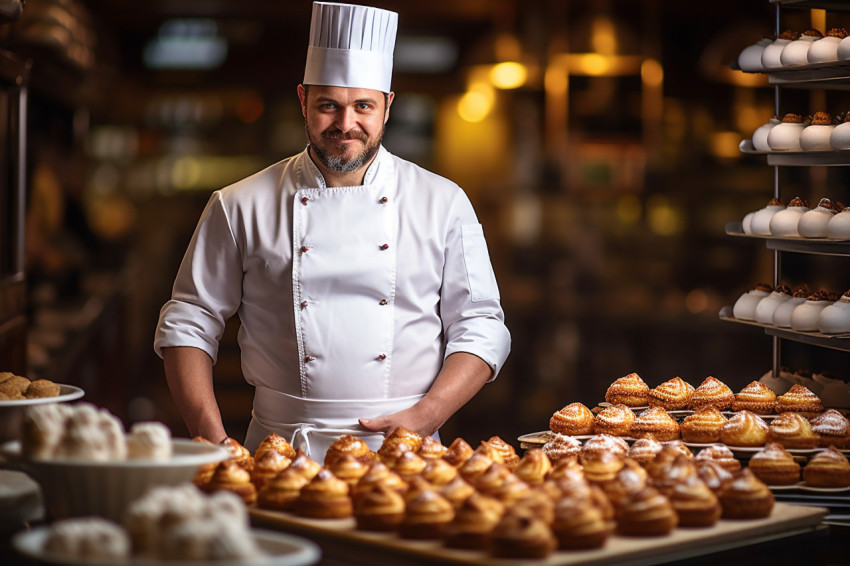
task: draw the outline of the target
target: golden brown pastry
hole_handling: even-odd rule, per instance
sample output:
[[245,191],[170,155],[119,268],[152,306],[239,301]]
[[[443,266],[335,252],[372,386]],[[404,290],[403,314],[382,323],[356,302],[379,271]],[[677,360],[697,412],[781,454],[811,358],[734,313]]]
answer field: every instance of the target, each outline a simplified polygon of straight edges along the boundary
[[775,410],[777,413],[790,412],[796,412],[807,418],[813,418],[825,411],[819,397],[803,385],[798,384],[794,384],[787,392],[777,397]]
[[832,445],[840,449],[850,448],[850,421],[842,414],[834,409],[829,409],[820,415],[810,420],[812,431],[819,436],[819,446],[826,447]]
[[420,448],[417,450],[417,454],[422,458],[427,460],[436,459],[441,459],[447,453],[448,448],[432,437],[428,436],[428,437],[423,438]]
[[800,466],[789,452],[779,444],[774,442],[768,442],[763,449],[752,456],[747,465],[755,476],[768,485],[791,485],[799,482],[801,470]]
[[[556,498],[552,494],[551,490],[543,488],[542,486],[530,487],[522,492],[515,498],[508,498],[510,507],[524,507],[548,524],[551,525],[554,519],[555,505]],[[558,492],[556,497],[560,498],[560,492]]]
[[678,523],[678,517],[668,498],[663,495],[654,487],[648,486],[633,494],[623,503],[621,513],[617,522],[617,529],[620,534],[628,536],[662,536],[671,533]]
[[425,468],[421,471],[421,476],[434,486],[440,487],[449,483],[459,474],[458,469],[453,466],[441,458],[425,460],[426,464]]
[[350,454],[344,454],[341,458],[337,459],[329,469],[335,476],[348,484],[351,490],[369,470],[369,465],[365,464]]
[[476,492],[474,487],[467,482],[460,474],[450,482],[439,488],[439,493],[444,497],[452,504],[455,509],[459,508],[466,499]]
[[49,380],[43,379],[37,379],[28,384],[23,394],[27,398],[44,398],[55,397],[59,395],[61,390],[59,385]]
[[509,474],[500,485],[495,487],[491,493],[491,495],[507,506],[512,506],[526,495],[531,490],[530,486],[513,474]]
[[0,391],[1,391],[11,396],[17,395],[24,396],[31,383],[29,379],[25,377],[12,374],[7,376],[4,380],[0,382]]
[[330,470],[324,468],[307,484],[301,488],[299,496],[295,502],[295,511],[299,516],[318,519],[346,518],[353,514],[352,500],[348,495],[350,486],[345,482],[334,476]]
[[478,493],[474,493],[464,501],[458,509],[453,520],[447,528],[444,541],[446,546],[454,548],[475,549],[483,550],[489,547],[492,532],[504,513],[506,507],[496,499]]
[[663,407],[659,406],[654,406],[640,413],[633,423],[631,435],[636,438],[645,433],[652,433],[659,441],[663,442],[678,439],[680,434],[680,427],[677,421],[669,415]]
[[647,486],[648,482],[648,475],[645,469],[635,461],[630,459],[626,459],[623,466],[617,473],[612,481],[606,483],[601,486],[607,497],[611,503],[615,511],[615,516],[619,516],[624,502],[633,494]]
[[549,423],[549,427],[552,432],[574,436],[581,435],[588,435],[593,433],[593,415],[589,409],[581,403],[576,402],[568,405],[553,414]]
[[496,449],[501,455],[503,463],[511,470],[515,469],[519,463],[520,459],[513,446],[506,442],[498,436],[492,436],[485,442]]
[[358,529],[372,531],[395,531],[403,520],[405,513],[405,501],[395,489],[381,484],[376,484],[358,496],[353,503],[353,512]]
[[807,485],[817,487],[845,487],[850,486],[850,462],[835,446],[831,446],[816,453],[805,465],[802,472],[803,480]]
[[603,512],[594,502],[591,497],[579,494],[574,496],[561,498],[555,505],[555,515],[552,525],[552,531],[557,539],[559,548],[565,550],[574,550],[599,548],[603,546],[612,532],[611,524],[604,516]]
[[551,436],[548,442],[544,444],[542,449],[544,453],[550,460],[553,464],[557,464],[561,459],[576,458],[582,449],[582,443],[575,438],[567,435],[556,433]]
[[458,468],[460,474],[467,482],[474,483],[475,479],[486,471],[494,461],[482,453],[476,451],[475,453]]
[[493,462],[484,472],[476,477],[470,482],[475,489],[480,493],[492,496],[494,491],[502,485],[511,473],[510,469],[506,466],[498,462]]
[[322,466],[307,456],[303,450],[300,448],[296,450],[296,455],[291,464],[290,463],[290,468],[300,473],[309,481],[313,479],[321,470]]
[[819,436],[813,432],[812,428],[808,420],[799,413],[783,412],[769,423],[768,427],[767,442],[775,442],[786,448],[807,449],[816,447],[819,443]]
[[552,467],[551,461],[541,448],[532,448],[527,451],[514,471],[517,476],[528,484],[533,486],[542,484]]
[[705,459],[712,459],[724,469],[731,473],[737,472],[741,467],[741,462],[735,457],[733,452],[724,444],[717,443],[704,448],[697,453],[696,460]]
[[408,445],[413,452],[418,452],[422,445],[423,441],[422,436],[404,427],[397,427],[387,435],[378,452],[380,454],[382,448],[389,447],[400,441]]
[[414,476],[407,484],[407,488],[406,492],[402,494],[406,502],[414,498],[424,491],[432,491],[437,489],[425,479],[420,476]]
[[493,531],[490,551],[494,557],[509,558],[542,559],[550,555],[558,545],[557,540],[548,525],[525,508],[507,510]]
[[425,460],[417,455],[415,452],[405,452],[395,462],[390,468],[399,475],[404,481],[409,482],[413,477],[418,475],[423,471],[427,464]]
[[240,465],[238,461],[230,459],[219,463],[210,480],[204,487],[204,491],[211,493],[224,490],[234,493],[240,497],[246,505],[250,505],[256,502],[257,496],[257,491],[254,485],[251,481],[251,476],[250,472]]
[[693,454],[685,444],[677,440],[663,443],[662,448],[655,457],[646,467],[647,472],[651,478],[661,474],[670,466],[677,457],[683,456],[689,459],[693,459]]
[[371,464],[366,472],[352,489],[352,496],[356,498],[361,493],[369,490],[376,485],[382,485],[392,489],[400,494],[404,494],[408,488],[408,484],[402,480],[400,476],[391,470],[380,460],[376,460]]
[[631,373],[614,381],[609,387],[605,395],[605,400],[612,405],[617,404],[622,404],[628,407],[644,407],[648,405],[648,397],[650,389],[637,373]]
[[340,458],[345,454],[349,454],[365,464],[369,465],[377,458],[377,454],[371,451],[365,441],[350,434],[346,434],[341,436],[335,441],[331,445],[326,452],[324,460],[324,467],[329,468]]
[[719,492],[721,486],[724,482],[732,477],[731,473],[720,466],[716,461],[707,459],[698,459],[694,461],[697,469],[697,475],[715,494]]
[[721,503],[723,518],[748,519],[762,518],[770,515],[774,506],[774,496],[768,487],[751,472],[750,468],[743,468],[722,484],[717,495]]
[[630,447],[627,456],[634,460],[644,467],[648,466],[655,458],[662,448],[662,443],[651,433],[644,433],[640,438],[636,439]]
[[668,497],[675,485],[692,477],[698,477],[695,464],[694,459],[680,454],[667,466],[663,468],[655,468],[651,476],[652,480],[652,485],[658,489],[661,493]]
[[687,408],[694,391],[694,387],[677,376],[665,382],[650,390],[648,397],[648,403],[650,407],[660,407],[667,410],[679,410]]
[[614,451],[619,457],[625,457],[629,449],[628,443],[622,438],[604,434],[596,435],[586,440],[581,449],[581,453],[584,453],[599,450]]
[[448,448],[447,452],[443,456],[444,459],[455,467],[458,467],[471,457],[475,450],[464,440],[460,438],[456,438]]
[[[218,466],[219,462],[213,462],[215,463],[204,464],[199,467],[194,476],[192,482],[197,487],[202,490],[212,477],[213,474]],[[197,436],[191,439],[202,444],[215,445],[205,438],[200,436]]]
[[603,409],[594,417],[593,430],[593,434],[608,434],[614,436],[629,436],[631,432],[631,428],[636,418],[634,412],[627,406],[623,404],[614,404]]
[[399,527],[399,533],[401,537],[411,539],[429,539],[442,538],[455,516],[455,509],[451,502],[434,490],[424,490],[407,502],[405,515]]
[[501,449],[500,449],[486,441],[482,441],[475,450],[474,453],[485,457],[494,462],[505,463],[504,454]]
[[713,376],[709,376],[694,390],[688,405],[691,410],[698,410],[705,407],[712,407],[719,410],[729,409],[734,401],[734,394],[730,388],[724,383]]
[[587,480],[591,482],[601,484],[613,480],[624,464],[624,457],[615,451],[609,450],[599,449],[590,451],[583,450],[579,459],[584,470],[584,475]]
[[260,443],[254,455],[255,460],[260,459],[266,451],[272,450],[280,453],[293,461],[297,455],[295,450],[288,441],[277,433],[270,433]]
[[746,410],[735,413],[721,429],[720,441],[728,446],[747,447],[756,447],[763,446],[767,439],[768,426],[762,418]]
[[257,495],[257,504],[258,508],[280,511],[288,511],[293,510],[302,488],[310,481],[298,470],[294,469],[290,466],[279,473],[264,484]]
[[255,458],[253,468],[250,473],[252,482],[258,491],[262,488],[264,484],[270,480],[291,464],[291,459],[280,452],[273,450],[266,450],[261,453],[260,459]]
[[685,442],[698,443],[714,443],[720,441],[720,432],[722,428],[727,422],[727,418],[715,407],[704,407],[689,415],[684,419],[680,426],[682,438]]
[[234,439],[230,437],[228,437],[219,444],[223,447],[230,453],[230,459],[236,462],[243,468],[249,472],[253,469],[254,462],[250,452],[244,446]]
[[759,381],[753,381],[736,394],[731,408],[735,411],[747,410],[760,415],[764,415],[773,413],[776,403],[776,394],[764,384]]
[[709,527],[715,524],[720,517],[722,510],[716,495],[695,473],[670,486],[666,494],[678,517],[678,526],[685,527]]

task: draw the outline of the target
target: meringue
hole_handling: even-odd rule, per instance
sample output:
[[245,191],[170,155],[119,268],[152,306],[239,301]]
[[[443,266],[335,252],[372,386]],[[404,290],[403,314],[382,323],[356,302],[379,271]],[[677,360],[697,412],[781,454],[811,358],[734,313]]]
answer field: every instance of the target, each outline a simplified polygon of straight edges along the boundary
[[768,145],[772,151],[802,151],[800,144],[800,136],[807,125],[799,114],[788,113],[783,116],[781,123],[776,125],[769,132],[767,138]]
[[774,42],[774,37],[770,36],[766,36],[755,43],[744,48],[738,56],[738,65],[742,71],[751,72],[758,72],[763,70],[762,55],[766,46]]
[[771,235],[769,224],[773,216],[780,211],[786,208],[784,204],[777,198],[772,198],[764,208],[754,212],[750,222],[751,233],[758,235]]
[[838,60],[838,48],[842,40],[848,36],[847,31],[843,28],[833,28],[827,31],[826,36],[813,42],[807,54],[808,63],[815,63],[832,62]]
[[830,135],[830,145],[834,150],[850,149],[850,112],[844,116],[844,118],[832,131]]
[[831,219],[827,225],[827,237],[837,239],[846,239],[850,238],[850,209],[845,209],[845,210],[837,214]]
[[800,135],[799,142],[800,146],[803,151],[831,151],[832,147],[830,144],[831,135],[836,127],[831,116],[825,112],[816,112],[812,118],[810,125],[804,128]]
[[791,328],[796,331],[810,332],[819,330],[819,316],[822,310],[831,304],[827,297],[826,292],[819,291],[807,298],[806,302],[796,307],[792,313],[791,320]]
[[827,226],[829,222],[837,212],[836,207],[829,198],[822,198],[819,202],[816,208],[804,213],[800,219],[797,228],[800,235],[807,238],[824,238],[827,234]]
[[759,302],[768,296],[772,292],[773,288],[769,284],[759,283],[755,288],[744,293],[738,298],[733,306],[733,314],[734,318],[742,320],[753,320],[755,315],[755,311]]
[[773,314],[773,318],[772,322],[774,326],[785,328],[790,328],[791,324],[790,322],[793,311],[796,307],[806,302],[807,298],[810,294],[808,287],[804,285],[796,290],[793,294],[791,298],[777,307]]
[[755,312],[755,321],[764,324],[773,324],[773,315],[776,309],[782,304],[792,298],[791,292],[789,287],[785,285],[780,285],[775,288],[773,292],[758,303]]
[[837,334],[850,333],[850,291],[847,291],[839,300],[823,309],[818,316],[818,327],[821,332],[827,334]]
[[809,29],[804,32],[795,40],[785,46],[780,54],[780,61],[783,66],[788,66],[799,65],[808,63],[808,51],[815,41],[822,39],[823,35],[820,31],[813,29]]
[[773,42],[765,46],[762,55],[762,65],[764,69],[777,68],[782,66],[781,58],[781,54],[785,47],[795,40],[799,38],[799,33],[791,30],[786,30],[779,35]]
[[772,235],[778,237],[799,237],[798,226],[799,221],[805,212],[809,211],[808,202],[796,196],[785,209],[775,214],[771,219],[769,224],[769,228]]
[[768,152],[771,150],[767,140],[770,130],[775,126],[781,123],[781,119],[775,116],[755,130],[752,136],[752,143],[755,150],[763,152]]

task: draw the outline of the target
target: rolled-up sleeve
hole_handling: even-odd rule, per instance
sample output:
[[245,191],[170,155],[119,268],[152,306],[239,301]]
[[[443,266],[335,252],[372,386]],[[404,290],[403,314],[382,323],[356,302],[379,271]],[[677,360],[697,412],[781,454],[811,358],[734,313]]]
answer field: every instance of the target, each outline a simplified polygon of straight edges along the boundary
[[161,310],[154,341],[154,350],[161,357],[163,348],[182,346],[196,347],[206,352],[215,363],[219,344],[227,320],[236,312],[240,305],[243,271],[240,251],[233,234],[220,194],[217,190],[211,197],[201,217],[182,261],[174,283],[171,298]]
[[511,336],[504,322],[505,317],[501,306],[499,291],[483,231],[467,198],[463,195],[458,201],[447,236],[445,262],[440,304],[440,309],[446,343],[445,357],[460,351],[473,354],[485,361],[493,371],[492,381],[498,375],[510,351]]

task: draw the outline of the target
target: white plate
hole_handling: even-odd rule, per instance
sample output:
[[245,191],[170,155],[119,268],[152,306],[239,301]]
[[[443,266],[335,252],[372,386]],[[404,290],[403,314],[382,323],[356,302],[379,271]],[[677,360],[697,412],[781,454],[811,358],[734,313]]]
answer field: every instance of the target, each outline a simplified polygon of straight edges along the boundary
[[164,561],[142,558],[132,558],[125,560],[94,560],[90,558],[78,558],[54,555],[45,551],[44,547],[49,531],[49,527],[40,527],[19,533],[12,538],[12,545],[17,551],[25,556],[45,563],[72,566],[85,566],[99,564],[109,564],[133,566],[240,566],[244,564],[268,566],[299,566],[317,563],[322,556],[317,544],[303,538],[278,532],[255,529],[251,531],[258,545],[267,555],[254,560],[176,561]]
[[17,400],[0,400],[0,410],[6,408],[21,407],[58,402],[66,402],[78,399],[84,396],[84,391],[78,387],[69,385],[60,384],[60,393],[58,396]]
[[789,491],[789,490],[810,492],[817,493],[835,493],[850,492],[850,486],[840,487],[823,487],[809,486],[802,481],[795,484],[785,485],[772,485],[768,484],[771,490],[778,491]]

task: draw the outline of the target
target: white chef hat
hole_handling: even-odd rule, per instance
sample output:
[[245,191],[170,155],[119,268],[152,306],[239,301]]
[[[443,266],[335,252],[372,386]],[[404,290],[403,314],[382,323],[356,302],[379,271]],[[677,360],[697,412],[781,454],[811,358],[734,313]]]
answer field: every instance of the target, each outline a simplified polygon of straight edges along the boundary
[[396,37],[398,13],[368,6],[319,2],[314,2],[306,65],[303,84],[310,84],[373,89],[387,93],[391,92],[391,80],[393,61],[393,51]]

